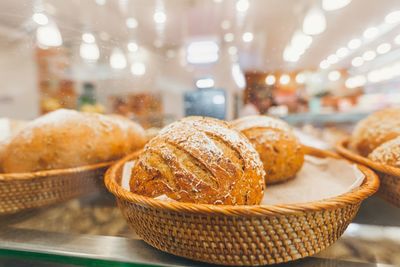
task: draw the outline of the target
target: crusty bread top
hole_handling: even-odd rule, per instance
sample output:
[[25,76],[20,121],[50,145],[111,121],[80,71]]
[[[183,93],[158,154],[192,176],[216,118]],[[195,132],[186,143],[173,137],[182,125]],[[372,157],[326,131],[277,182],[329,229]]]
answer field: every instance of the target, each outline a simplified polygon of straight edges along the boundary
[[382,144],[373,151],[369,156],[371,160],[390,165],[396,167],[400,167],[400,136],[396,138]]
[[375,112],[359,122],[356,126],[354,130],[352,135],[350,144],[351,148],[366,156],[371,152],[378,146],[383,143],[392,139],[400,135],[400,108],[388,108]]
[[141,126],[127,119],[91,113],[83,113],[72,110],[66,110],[62,109],[47,114],[30,122],[12,138],[7,145],[5,152],[8,157],[3,157],[2,166],[4,172],[27,172],[43,170],[68,168],[114,160],[143,147],[146,141],[144,131]]
[[252,128],[269,128],[280,129],[284,131],[291,131],[291,127],[285,121],[275,118],[267,116],[261,115],[254,115],[256,116],[251,116],[243,117],[231,122],[235,129],[242,131]]
[[132,191],[137,193],[155,197],[161,194],[166,194],[171,198],[179,201],[214,204],[255,204],[262,199],[264,184],[264,171],[258,154],[245,137],[237,131],[230,129],[227,123],[216,119],[201,117],[189,117],[171,124],[160,131],[159,135],[152,139],[145,147],[144,152],[140,155],[132,172],[132,177],[130,185]]

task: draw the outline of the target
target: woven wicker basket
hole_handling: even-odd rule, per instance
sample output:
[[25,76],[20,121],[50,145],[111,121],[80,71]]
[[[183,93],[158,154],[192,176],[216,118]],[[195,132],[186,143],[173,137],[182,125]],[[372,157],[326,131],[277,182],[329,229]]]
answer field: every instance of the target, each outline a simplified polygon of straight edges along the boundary
[[28,173],[16,173],[0,174],[0,214],[6,214],[15,213],[26,209],[39,207],[63,201],[94,191],[101,187],[101,180],[106,170],[112,163],[111,162],[66,169],[43,171]]
[[[208,205],[174,202],[166,202],[138,195],[123,189],[120,185],[122,167],[125,162],[134,159],[138,154],[132,154],[114,165],[106,172],[105,183],[108,190],[116,196],[118,205],[129,224],[143,240],[152,246],[166,252],[191,259],[215,264],[234,265],[262,265],[286,262],[312,255],[326,248],[339,238],[356,214],[362,201],[369,196],[376,192],[379,186],[379,181],[376,175],[366,167],[359,166],[360,170],[365,174],[366,178],[362,185],[353,191],[340,196],[312,203],[285,205],[228,206],[218,205]],[[309,154],[321,157],[335,156],[336,154],[310,149]]]
[[336,150],[342,155],[347,158],[351,160],[367,166],[376,171],[380,179],[381,187],[380,185],[379,194],[382,198],[400,208],[400,168],[393,167],[388,165],[375,162],[352,151],[348,147],[349,139],[345,139],[338,142],[336,146]]

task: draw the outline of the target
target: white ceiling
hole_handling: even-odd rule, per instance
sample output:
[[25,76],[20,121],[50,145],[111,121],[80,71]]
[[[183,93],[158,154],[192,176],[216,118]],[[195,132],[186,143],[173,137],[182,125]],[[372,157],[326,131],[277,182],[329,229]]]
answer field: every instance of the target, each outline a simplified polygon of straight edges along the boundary
[[[99,5],[93,0],[71,0],[67,1],[51,0],[34,1],[20,0],[1,0],[0,5],[0,45],[11,45],[17,41],[33,40],[36,24],[30,19],[35,6],[43,6],[48,14],[52,16],[59,26],[65,43],[76,44],[80,42],[81,32],[90,31],[99,39],[101,31],[111,36],[109,41],[99,41],[101,49],[109,49],[117,45],[125,47],[128,40],[134,40],[140,45],[164,55],[168,49],[178,49],[194,39],[211,38],[219,41],[223,49],[235,44],[239,49],[240,60],[245,69],[267,70],[317,68],[320,62],[354,37],[359,37],[366,28],[380,24],[389,12],[400,9],[400,0],[353,0],[346,8],[326,13],[327,25],[326,31],[314,38],[314,42],[296,64],[285,63],[282,58],[283,50],[296,30],[300,29],[305,14],[310,7],[322,5],[319,0],[250,0],[250,7],[245,16],[242,24],[239,20],[235,8],[236,0],[225,0],[218,2],[211,0],[107,0],[105,5]],[[159,4],[164,5],[167,16],[163,37],[159,36],[153,20],[153,12]],[[384,40],[391,40],[400,31],[398,27],[368,45],[374,47]],[[252,43],[243,43],[240,37],[244,31],[252,31],[255,37]],[[136,29],[128,29],[125,23],[126,17],[134,17],[140,23]],[[223,43],[223,35],[227,32],[235,33],[235,41],[229,44]],[[228,30],[223,30],[220,25],[223,20],[229,20],[233,26]],[[352,56],[337,64],[337,67],[348,67]],[[160,38],[163,43],[162,48],[156,48],[153,42]],[[357,54],[368,48],[361,47]]]

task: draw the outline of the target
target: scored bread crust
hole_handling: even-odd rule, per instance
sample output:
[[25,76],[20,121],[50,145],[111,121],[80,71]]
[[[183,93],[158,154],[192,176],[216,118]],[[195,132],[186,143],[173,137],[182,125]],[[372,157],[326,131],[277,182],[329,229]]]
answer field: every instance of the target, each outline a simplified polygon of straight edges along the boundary
[[245,137],[238,132],[230,128],[227,123],[216,119],[201,117],[189,117],[171,124],[165,128],[145,146],[144,150],[136,162],[131,174],[130,188],[132,192],[151,197],[156,197],[164,194],[177,201],[208,204],[218,204],[247,205],[259,204],[262,198],[264,189],[264,173],[261,162],[257,153]]
[[356,151],[363,156],[368,156],[375,148],[384,143],[400,135],[400,108],[388,108],[376,112],[370,115],[366,118],[360,121],[356,126],[354,130],[349,144],[350,148]]
[[372,160],[381,163],[396,167],[400,167],[400,136],[398,137],[393,139],[382,144],[376,148],[370,153],[368,157]]
[[300,170],[304,162],[304,153],[300,143],[288,124],[281,120],[266,116],[251,116],[241,118],[232,122],[234,128],[241,131],[250,141],[260,155],[266,174],[265,179],[267,184],[272,184],[282,182],[295,177],[296,173]]
[[119,117],[111,117],[103,115],[88,113],[83,113],[71,110],[58,110],[47,114],[29,123],[14,136],[7,145],[4,152],[2,167],[3,171],[8,173],[17,172],[30,172],[44,170],[69,168],[98,163],[105,162],[117,159],[144,146],[146,140],[144,131],[141,126],[127,119]]

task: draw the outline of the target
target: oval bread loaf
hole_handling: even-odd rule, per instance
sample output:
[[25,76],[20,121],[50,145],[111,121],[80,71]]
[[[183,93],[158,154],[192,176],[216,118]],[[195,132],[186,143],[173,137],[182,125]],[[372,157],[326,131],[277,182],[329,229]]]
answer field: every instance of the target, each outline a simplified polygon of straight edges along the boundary
[[151,197],[156,197],[164,194],[175,200],[185,202],[208,204],[254,205],[259,204],[263,196],[264,184],[264,173],[261,162],[257,153],[246,138],[238,132],[230,128],[228,123],[216,119],[201,117],[189,117],[171,124],[165,128],[145,146],[144,150],[137,160],[132,171],[130,186],[131,192]]
[[145,143],[145,136],[144,131],[141,126],[127,119],[118,117],[111,117],[103,115],[90,113],[83,113],[71,110],[58,110],[47,114],[29,123],[12,138],[6,148],[3,157],[2,168],[4,172],[30,172],[44,170],[69,168],[115,160],[127,154],[143,147]]

